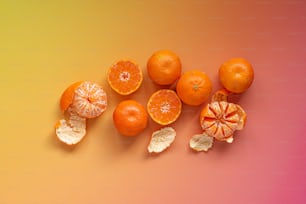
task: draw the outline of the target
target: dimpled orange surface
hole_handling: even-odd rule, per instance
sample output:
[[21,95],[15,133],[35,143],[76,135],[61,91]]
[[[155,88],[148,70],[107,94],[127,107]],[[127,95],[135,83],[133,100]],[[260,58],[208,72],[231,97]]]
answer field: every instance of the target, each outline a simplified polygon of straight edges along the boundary
[[[0,152],[0,204],[32,204],[37,203],[50,204],[85,203],[96,204],[107,203],[111,204],[218,203],[252,204],[279,203],[305,203],[306,175],[305,109],[306,97],[304,89],[306,85],[306,48],[306,6],[304,1],[241,1],[228,0],[224,1],[159,1],[24,1],[0,1],[0,111],[1,115]],[[182,65],[182,72],[195,69],[204,71],[211,79],[213,87],[212,93],[221,88],[217,72],[222,64],[233,57],[243,57],[251,63],[254,69],[254,80],[252,86],[240,96],[231,97],[230,102],[238,103],[248,115],[244,129],[236,132],[233,144],[216,141],[210,151],[196,153],[188,147],[191,136],[202,133],[199,121],[200,112],[205,103],[198,107],[183,105],[181,114],[177,121],[170,125],[177,131],[176,139],[167,150],[157,155],[150,155],[147,150],[151,134],[161,127],[150,119],[147,128],[137,137],[122,137],[113,125],[112,112],[121,100],[135,99],[146,107],[147,100],[159,87],[152,82],[146,71],[147,60],[156,50],[169,49],[179,55]],[[108,108],[100,117],[87,120],[87,136],[74,147],[67,147],[56,139],[54,124],[63,117],[59,104],[62,92],[70,85],[78,81],[90,81],[100,84],[107,94]],[[137,63],[143,71],[143,83],[137,91],[129,96],[120,96],[111,89],[107,81],[107,69],[120,59],[129,59]]]

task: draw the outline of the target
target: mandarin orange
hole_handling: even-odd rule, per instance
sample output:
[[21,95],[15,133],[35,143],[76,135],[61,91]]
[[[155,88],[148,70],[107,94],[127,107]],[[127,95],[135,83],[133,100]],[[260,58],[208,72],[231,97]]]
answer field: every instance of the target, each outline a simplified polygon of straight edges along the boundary
[[139,134],[147,127],[148,121],[148,116],[146,111],[142,104],[134,100],[124,100],[117,105],[113,113],[113,121],[115,126],[119,133],[125,136],[135,136]]
[[254,77],[254,71],[251,65],[246,59],[240,58],[233,58],[222,64],[219,70],[219,78],[223,86],[229,91],[235,93],[242,93],[248,89],[251,85],[253,81]]
[[162,50],[155,52],[149,59],[147,63],[147,71],[149,76],[152,80],[154,82],[159,85],[170,85],[174,83],[179,77],[181,75],[181,71],[182,67],[180,59],[176,54],[169,50]]
[[188,71],[184,72],[178,81],[176,88],[177,93],[180,98],[184,103],[188,105],[197,106],[205,102],[209,97],[211,93],[212,88],[212,84],[210,79],[207,74],[201,71],[197,70],[190,70],[192,71]]

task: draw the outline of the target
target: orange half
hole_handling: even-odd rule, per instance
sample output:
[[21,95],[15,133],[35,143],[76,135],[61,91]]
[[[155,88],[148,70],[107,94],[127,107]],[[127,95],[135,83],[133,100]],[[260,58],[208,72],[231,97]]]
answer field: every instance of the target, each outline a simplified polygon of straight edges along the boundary
[[167,125],[172,123],[176,121],[177,120],[181,113],[182,105],[181,101],[175,91],[168,89],[161,89],[152,94],[148,101],[147,106],[147,110],[151,118],[157,123],[161,125]]
[[136,91],[140,86],[143,80],[143,76],[141,68],[136,64],[128,60],[121,60],[116,63],[109,68],[108,73],[108,82],[112,89],[121,95],[128,95]]

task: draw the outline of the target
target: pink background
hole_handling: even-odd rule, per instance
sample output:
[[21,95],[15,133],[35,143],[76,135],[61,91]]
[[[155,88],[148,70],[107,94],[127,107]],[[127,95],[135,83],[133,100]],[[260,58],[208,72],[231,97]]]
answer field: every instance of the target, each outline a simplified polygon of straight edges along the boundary
[[[219,1],[114,1],[110,2],[86,1],[71,2],[67,1],[33,2],[4,2],[0,4],[0,71],[1,112],[0,173],[0,204],[21,203],[25,204],[40,203],[144,203],[148,204],[165,203],[231,203],[235,204],[306,203],[306,97],[305,93],[306,83],[306,1],[300,1],[241,1],[237,0]],[[233,144],[217,143],[208,153],[195,153],[189,149],[188,142],[191,135],[201,132],[198,120],[201,107],[184,107],[181,117],[172,126],[177,130],[177,138],[168,150],[157,156],[150,156],[146,150],[151,134],[158,126],[151,121],[147,129],[136,138],[122,138],[112,124],[112,111],[118,102],[130,97],[144,104],[156,88],[146,76],[146,61],[153,52],[163,48],[171,49],[179,55],[183,64],[183,70],[198,69],[206,72],[213,79],[214,91],[220,88],[217,75],[219,65],[232,57],[246,57],[255,69],[255,80],[250,89],[240,97],[232,99],[243,107],[249,116],[245,129],[237,133]],[[56,141],[53,126],[61,116],[58,105],[61,93],[70,84],[79,80],[90,80],[100,83],[109,95],[109,108],[102,117],[88,122],[88,133],[84,141],[74,148],[67,148]],[[129,97],[120,97],[111,90],[106,81],[106,69],[115,61],[122,58],[132,58],[142,66],[146,79],[138,92]]]

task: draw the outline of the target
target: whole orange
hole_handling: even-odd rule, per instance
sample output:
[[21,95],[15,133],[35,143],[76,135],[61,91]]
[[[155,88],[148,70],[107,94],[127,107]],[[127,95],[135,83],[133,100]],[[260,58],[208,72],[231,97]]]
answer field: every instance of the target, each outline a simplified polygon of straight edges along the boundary
[[182,75],[178,81],[176,88],[177,93],[180,98],[185,104],[195,106],[199,105],[203,103],[207,100],[211,93],[212,88],[212,84],[210,79],[207,74],[201,71],[197,70],[190,70],[192,71],[187,71]]
[[246,60],[242,58],[233,58],[229,60],[222,64],[219,70],[219,78],[223,86],[229,91],[235,93],[241,93],[247,90],[251,85],[253,81],[254,77],[254,72],[252,67],[250,63]]
[[149,58],[149,59],[147,63],[147,71],[149,76],[156,84],[163,85],[171,85],[180,77],[182,68],[180,59],[176,54],[171,51],[167,50],[161,50],[156,52]]
[[125,136],[135,136],[142,132],[147,126],[148,118],[147,112],[146,111],[142,104],[134,100],[124,100],[118,104],[113,113],[113,121],[116,128],[119,132],[121,134]]

